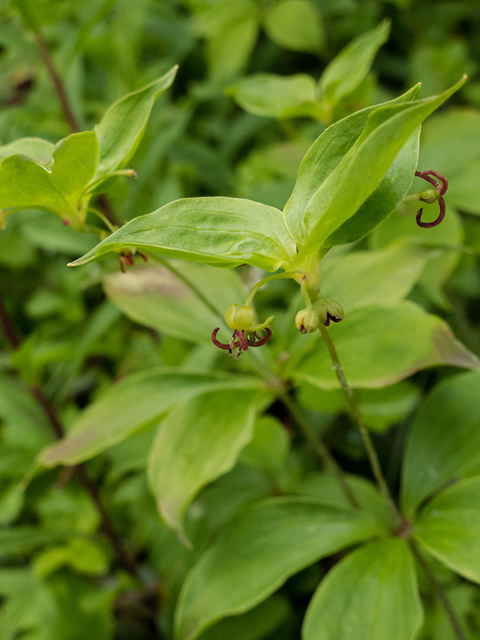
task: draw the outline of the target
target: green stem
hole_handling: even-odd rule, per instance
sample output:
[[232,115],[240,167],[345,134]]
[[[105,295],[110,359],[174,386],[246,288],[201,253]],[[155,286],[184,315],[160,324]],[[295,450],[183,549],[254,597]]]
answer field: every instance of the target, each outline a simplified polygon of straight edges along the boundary
[[336,479],[344,493],[350,505],[354,508],[359,509],[360,505],[350,486],[349,486],[343,471],[322,441],[313,433],[294,400],[284,391],[278,396],[287,409],[302,433],[326,468]]
[[403,524],[403,519],[392,497],[381,468],[377,454],[362,416],[354,397],[353,392],[347,381],[337,353],[326,326],[320,325],[319,329],[325,342],[334,366],[335,372],[345,395],[352,415],[359,429],[374,476],[377,482],[394,521],[397,526]]
[[438,580],[435,574],[418,549],[416,543],[410,539],[409,544],[411,549],[416,559],[430,582],[434,588],[436,596],[441,603],[457,640],[467,640],[467,639],[461,627],[461,625],[442,585]]
[[251,306],[254,297],[258,291],[262,286],[268,282],[275,280],[284,279],[293,279],[300,275],[296,272],[284,272],[286,273],[275,274],[264,278],[257,283],[252,289],[249,294],[245,303],[245,306]]
[[96,187],[109,178],[117,176],[125,176],[137,178],[137,175],[135,171],[131,169],[127,169],[121,170],[114,171],[100,178],[91,184],[86,192],[87,193],[91,193]]
[[98,210],[92,207],[87,207],[87,211],[89,211],[101,219],[111,232],[112,233],[113,233],[117,230],[114,225],[110,222],[106,216]]

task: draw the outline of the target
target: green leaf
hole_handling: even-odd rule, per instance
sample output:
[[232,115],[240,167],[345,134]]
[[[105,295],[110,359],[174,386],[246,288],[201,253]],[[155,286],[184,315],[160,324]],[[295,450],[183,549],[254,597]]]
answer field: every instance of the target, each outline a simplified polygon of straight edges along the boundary
[[219,537],[212,544],[194,567],[184,583],[176,612],[176,640],[194,640],[205,629],[221,618],[248,610],[266,598],[285,582],[287,578],[321,558],[373,536],[383,534],[383,527],[361,512],[322,507],[313,500],[294,498],[270,498],[243,510],[227,526]]
[[[250,15],[246,12],[238,19],[230,21],[209,40],[208,47],[208,59],[212,79],[217,82],[222,82],[228,80],[242,69],[248,61],[256,42],[259,29],[255,6],[252,2],[252,11]],[[238,3],[229,3],[233,7]]]
[[423,622],[423,612],[418,591],[414,561],[406,541],[398,538],[391,538],[370,543],[341,560],[327,575],[314,595],[307,610],[302,635],[303,640],[389,640],[414,640]]
[[49,468],[59,464],[72,465],[88,459],[125,439],[137,431],[159,419],[177,404],[186,402],[195,395],[213,388],[250,388],[255,385],[259,386],[257,379],[190,372],[184,372],[178,369],[163,369],[137,374],[123,380],[113,387],[101,398],[89,406],[79,417],[67,435],[61,440],[43,450],[39,456],[38,463]]
[[[328,127],[317,139],[310,148],[301,163],[295,187],[284,209],[285,223],[291,234],[300,247],[306,242],[307,232],[304,221],[304,212],[313,196],[319,188],[334,171],[347,153],[352,148],[366,126],[369,116],[380,107],[372,106],[357,112]],[[413,101],[418,94],[419,86],[415,86],[397,99],[384,104],[389,105]]]
[[199,640],[224,640],[227,638],[230,640],[263,640],[270,635],[291,617],[292,613],[288,600],[284,597],[278,595],[274,595],[251,610],[242,615],[234,616],[224,619],[201,634]]
[[[407,381],[403,381],[394,385],[378,389],[358,389],[355,394],[355,398],[367,427],[372,431],[383,433],[391,427],[400,423],[413,410],[420,400],[421,394],[417,386]],[[343,413],[348,415],[349,408],[345,395],[341,389],[327,390],[320,389],[304,382],[299,389],[299,402],[307,409],[328,414]]]
[[77,572],[91,576],[100,576],[104,574],[108,571],[109,565],[108,560],[102,547],[96,542],[83,538],[72,538],[67,545],[48,549],[35,558],[33,569],[35,574],[39,577],[43,578],[49,575],[64,565],[69,565]]
[[330,235],[355,213],[381,182],[393,161],[410,137],[415,133],[422,121],[464,84],[465,77],[450,89],[439,96],[418,101],[384,105],[371,113],[365,128],[353,146],[344,156],[338,165],[313,195],[304,212],[304,222],[309,237],[296,258],[299,264],[323,245]]
[[[338,482],[331,474],[317,472],[291,487],[292,493],[313,499],[320,504],[327,507],[355,510],[349,502]],[[392,526],[392,518],[383,498],[378,489],[372,482],[360,476],[350,474],[346,474],[346,480],[362,508],[388,527]]]
[[6,209],[11,207],[48,209],[68,221],[76,228],[78,219],[77,212],[80,198],[86,186],[93,177],[97,168],[99,148],[95,132],[84,132],[71,135],[57,143],[52,152],[53,163],[51,170],[39,164],[26,155],[15,155],[6,157],[0,165],[0,209]]
[[333,108],[356,89],[364,79],[369,71],[374,58],[378,50],[388,39],[390,31],[390,21],[385,21],[376,28],[361,35],[348,44],[327,66],[319,81],[319,86],[322,100],[331,108]]
[[54,628],[53,620],[59,615],[56,604],[49,588],[33,575],[29,568],[18,568],[2,567],[0,574],[0,592],[2,599],[2,606],[0,610],[0,640],[11,640],[18,637],[43,639],[48,638],[53,638]]
[[429,496],[453,480],[475,473],[480,473],[480,404],[477,400],[480,396],[480,373],[471,372],[455,376],[438,384],[423,403],[412,426],[407,443],[403,467],[402,502],[406,517],[411,518],[419,505]]
[[[332,328],[332,337],[348,381],[353,387],[372,388],[387,386],[407,377],[421,369],[440,364],[446,364],[475,369],[480,368],[480,360],[456,340],[447,324],[439,318],[429,314],[411,302],[405,301],[396,305],[386,306],[378,304],[359,308],[350,313],[341,323]],[[303,359],[293,373],[298,378],[324,389],[338,388],[339,384],[331,365],[330,357],[323,341],[319,341],[318,347]],[[311,351],[311,344],[306,343],[306,347]]]
[[127,316],[135,321],[158,330],[164,334],[200,344],[211,345],[212,330],[220,325],[226,308],[233,302],[243,304],[246,295],[245,288],[238,274],[231,270],[225,270],[185,261],[172,261],[172,266],[198,288],[202,293],[218,310],[218,314],[214,314],[186,284],[165,267],[154,265],[136,268],[123,273],[119,272],[108,275],[103,283],[105,293]]
[[443,491],[427,504],[414,524],[414,535],[429,552],[442,562],[461,575],[474,582],[480,583],[480,548],[479,541],[480,519],[480,477],[476,476],[459,482]]
[[183,199],[172,202],[150,214],[136,218],[111,235],[88,254],[71,264],[76,267],[110,251],[119,251],[132,247],[142,250],[157,251],[168,256],[220,266],[237,266],[245,262],[269,271],[275,271],[282,265],[292,260],[295,255],[295,245],[284,224],[281,212],[275,208],[247,200],[221,197]]
[[253,435],[252,439],[243,450],[240,457],[240,462],[247,465],[263,470],[266,474],[275,476],[282,467],[288,454],[290,447],[290,439],[286,430],[280,421],[270,415],[263,415],[258,417],[255,423]]
[[187,507],[202,487],[232,469],[242,449],[251,440],[259,398],[259,384],[256,380],[250,389],[215,389],[193,398],[180,406],[163,421],[159,428],[148,462],[148,474],[150,487],[156,498],[158,507],[167,523],[185,538],[182,521]]
[[60,540],[66,537],[65,531],[46,530],[37,526],[32,526],[24,525],[0,529],[0,557],[10,555],[15,555],[24,554],[38,547]]
[[8,156],[21,154],[29,157],[35,161],[38,165],[47,165],[51,163],[52,155],[55,145],[47,141],[40,138],[20,138],[9,144],[0,147],[0,162],[4,160]]
[[270,38],[282,47],[295,51],[318,53],[324,48],[324,42],[325,38],[320,14],[309,0],[281,0],[266,13],[265,20],[265,29]]
[[381,251],[357,251],[344,255],[336,256],[329,254],[322,260],[321,268],[322,280],[322,292],[324,296],[338,300],[345,311],[378,303],[386,305],[397,303],[407,296],[421,275],[422,271],[430,256],[429,252],[422,247],[400,241]]
[[96,130],[100,151],[100,157],[95,179],[97,180],[118,169],[125,165],[134,154],[141,140],[154,104],[158,97],[173,83],[178,67],[174,66],[159,79],[134,92],[128,94],[110,106]]
[[282,119],[309,115],[318,108],[316,94],[316,83],[311,76],[304,74],[298,74],[290,76],[283,76],[267,73],[260,73],[241,79],[227,89],[226,93],[232,96],[239,106],[251,113],[256,115],[274,117]]
[[407,141],[399,152],[375,190],[360,207],[355,214],[340,226],[325,242],[325,246],[332,246],[354,242],[366,235],[395,210],[409,191],[417,165],[418,160],[420,129],[419,127]]

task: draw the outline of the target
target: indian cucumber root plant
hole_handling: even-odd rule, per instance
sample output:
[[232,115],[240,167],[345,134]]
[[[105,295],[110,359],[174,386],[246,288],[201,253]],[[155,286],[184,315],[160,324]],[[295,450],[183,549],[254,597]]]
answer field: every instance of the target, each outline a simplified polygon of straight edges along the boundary
[[[27,209],[57,215],[72,231],[97,237],[94,246],[68,265],[97,283],[102,278],[108,299],[79,339],[84,350],[67,385],[73,384],[93,339],[120,322],[118,307],[132,320],[198,346],[177,365],[173,355],[168,366],[143,366],[97,392],[81,410],[62,407],[70,391],[59,379],[42,389],[41,375],[29,369],[36,343],[21,339],[4,302],[0,306],[0,320],[13,354],[7,368],[20,372],[1,382],[25,411],[38,412],[57,440],[44,439],[11,491],[35,496],[62,465],[56,481],[62,490],[77,479],[75,498],[95,526],[54,532],[27,519],[0,531],[0,555],[6,546],[6,576],[16,576],[15,557],[35,550],[32,574],[21,573],[20,587],[6,586],[7,602],[22,602],[18,589],[29,589],[54,612],[64,571],[87,575],[92,587],[70,580],[68,589],[79,590],[85,611],[102,594],[105,610],[129,599],[159,636],[180,640],[294,638],[300,625],[303,640],[426,640],[435,606],[448,623],[445,638],[477,638],[448,587],[469,588],[480,580],[480,362],[474,352],[457,340],[445,320],[422,307],[420,298],[406,299],[428,263],[442,258],[436,227],[449,219],[448,178],[435,165],[418,165],[421,124],[465,84],[466,76],[440,95],[419,99],[419,84],[399,97],[336,117],[342,85],[362,56],[368,61],[389,35],[386,22],[348,46],[322,75],[323,100],[304,102],[302,115],[313,118],[323,129],[301,160],[295,185],[283,209],[246,198],[221,196],[181,197],[121,225],[104,193],[119,181],[138,177],[128,165],[145,131],[155,101],[174,83],[177,67],[113,103],[94,130],[81,131],[44,41],[37,32],[37,42],[73,132],[56,143],[28,136],[0,147],[0,206],[4,232]],[[386,470],[371,434],[412,413],[420,395],[408,377],[439,364],[450,373],[432,389],[402,433],[395,460]],[[5,637],[55,637],[37,610]],[[284,81],[251,77],[229,89],[242,107],[255,111],[252,83]],[[397,233],[389,215],[412,202],[426,203],[415,216],[402,216],[409,233]],[[115,484],[125,475],[131,482],[106,507],[101,480]],[[122,505],[128,503],[128,518],[137,519],[131,538],[118,531]],[[366,251],[361,242],[369,234],[379,242],[376,251]],[[42,514],[60,509],[45,499]],[[381,245],[381,233],[392,234],[393,242]],[[155,508],[144,486],[144,469]],[[272,106],[266,116],[283,117]],[[62,399],[59,412],[50,398]],[[37,626],[45,635],[28,635]],[[349,463],[348,447],[357,451]]]

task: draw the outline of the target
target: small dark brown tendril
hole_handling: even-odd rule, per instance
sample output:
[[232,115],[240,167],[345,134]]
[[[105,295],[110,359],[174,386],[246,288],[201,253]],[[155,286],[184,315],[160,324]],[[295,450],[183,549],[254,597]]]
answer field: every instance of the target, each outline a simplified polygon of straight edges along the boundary
[[329,326],[331,321],[332,321],[335,323],[341,322],[342,318],[334,316],[330,315],[332,314],[327,313],[327,318],[325,322],[325,326],[327,327]]
[[[443,220],[445,216],[445,205],[443,197],[448,187],[448,179],[441,174],[433,170],[427,170],[429,171],[420,172],[416,171],[415,175],[429,182],[438,192],[438,201],[440,209],[439,215],[435,221],[427,223],[421,221],[423,211],[423,207],[417,212],[416,219],[417,225],[423,228],[431,228],[440,224]],[[442,185],[436,180],[431,175],[441,181]]]

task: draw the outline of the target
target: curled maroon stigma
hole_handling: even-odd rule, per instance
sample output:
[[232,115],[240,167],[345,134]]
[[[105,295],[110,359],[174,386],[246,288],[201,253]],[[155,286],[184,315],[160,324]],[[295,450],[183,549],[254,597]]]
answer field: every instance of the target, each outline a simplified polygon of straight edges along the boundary
[[415,176],[422,178],[431,184],[435,189],[437,191],[440,210],[439,216],[432,222],[422,222],[421,218],[424,209],[422,208],[417,212],[416,219],[417,225],[423,228],[431,228],[440,224],[443,220],[445,216],[445,203],[443,197],[448,188],[448,181],[446,177],[439,173],[433,170],[430,170],[422,172],[416,171]]
[[221,349],[228,351],[230,356],[236,359],[240,355],[250,347],[258,347],[262,346],[268,342],[272,335],[272,330],[268,327],[265,328],[266,335],[262,339],[256,331],[249,333],[247,338],[244,331],[235,330],[229,343],[221,343],[216,337],[220,327],[218,327],[213,330],[211,338],[214,345]]

